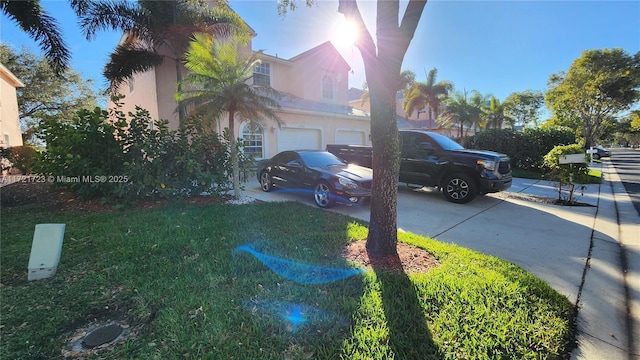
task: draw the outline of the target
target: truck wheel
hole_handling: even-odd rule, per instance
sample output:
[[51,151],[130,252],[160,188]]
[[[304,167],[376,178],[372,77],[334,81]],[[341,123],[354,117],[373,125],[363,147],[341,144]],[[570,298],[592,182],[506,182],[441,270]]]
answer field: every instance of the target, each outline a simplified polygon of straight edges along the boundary
[[473,200],[477,194],[477,190],[476,185],[470,177],[461,173],[447,176],[442,186],[443,194],[448,201],[461,204],[467,203]]
[[266,192],[268,192],[272,190],[273,189],[273,185],[272,180],[268,172],[267,171],[263,171],[260,176],[260,185],[262,190]]
[[314,200],[317,206],[321,208],[329,208],[335,205],[335,200],[333,195],[329,186],[326,182],[322,181],[315,186],[314,191]]

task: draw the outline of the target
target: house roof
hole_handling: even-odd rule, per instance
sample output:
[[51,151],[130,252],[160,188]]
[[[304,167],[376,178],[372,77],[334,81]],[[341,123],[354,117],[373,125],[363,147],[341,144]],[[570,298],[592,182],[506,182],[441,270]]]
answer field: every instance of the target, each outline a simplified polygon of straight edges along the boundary
[[25,85],[9,70],[1,63],[0,64],[0,77],[1,77],[7,81],[8,83],[17,88],[20,87],[25,87]]
[[347,71],[352,70],[350,66],[344,59],[330,41],[327,41],[317,46],[299,54],[288,60],[294,62],[300,59],[311,56],[327,56],[337,61],[339,66],[346,67]]
[[352,87],[348,89],[348,100],[351,101],[355,100],[359,100],[361,99],[363,94],[364,94],[364,90]]
[[309,111],[318,113],[322,113],[338,115],[353,116],[364,117],[368,118],[369,114],[366,112],[347,105],[333,104],[322,102],[309,100],[301,98],[289,93],[281,92],[282,97],[277,100],[282,109],[291,109]]

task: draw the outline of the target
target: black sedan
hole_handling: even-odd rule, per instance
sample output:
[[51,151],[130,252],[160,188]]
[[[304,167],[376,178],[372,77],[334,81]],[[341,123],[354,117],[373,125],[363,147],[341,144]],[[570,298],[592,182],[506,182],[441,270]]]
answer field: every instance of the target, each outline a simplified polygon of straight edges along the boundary
[[319,150],[297,150],[282,152],[267,160],[260,161],[257,165],[257,174],[262,190],[266,192],[271,190],[275,187],[312,190],[315,204],[322,208],[329,208],[337,202],[352,203],[362,202],[371,196],[372,170],[358,165],[348,165],[331,153]]
[[596,151],[593,154],[593,158],[595,159],[599,159],[602,157],[610,157],[611,154],[609,150],[605,149],[601,146],[598,146],[592,149]]

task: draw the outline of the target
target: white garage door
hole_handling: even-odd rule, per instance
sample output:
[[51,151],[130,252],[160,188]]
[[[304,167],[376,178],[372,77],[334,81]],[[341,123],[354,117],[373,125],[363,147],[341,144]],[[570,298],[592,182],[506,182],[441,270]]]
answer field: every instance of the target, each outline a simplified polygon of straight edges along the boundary
[[279,133],[278,138],[278,151],[301,149],[321,149],[321,134],[319,129],[310,129],[288,128],[282,128]]
[[338,130],[336,134],[336,144],[362,145],[365,145],[365,133],[362,131],[356,131]]

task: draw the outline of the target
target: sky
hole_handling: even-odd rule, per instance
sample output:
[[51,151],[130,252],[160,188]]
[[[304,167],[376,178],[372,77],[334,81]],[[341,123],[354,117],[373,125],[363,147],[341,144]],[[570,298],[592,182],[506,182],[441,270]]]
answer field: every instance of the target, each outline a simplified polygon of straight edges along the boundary
[[[484,94],[492,94],[502,101],[511,93],[529,89],[543,91],[547,90],[547,80],[551,74],[568,70],[572,62],[586,50],[620,47],[632,55],[640,50],[640,1],[524,1],[514,0],[492,1],[461,1],[433,0],[428,2],[403,63],[403,70],[414,70],[418,81],[426,81],[426,73],[433,68],[438,68],[437,80],[447,80],[453,82],[457,91],[477,90]],[[337,0],[320,0],[311,8],[306,8],[303,0],[298,0],[299,8],[283,17],[278,15],[275,0],[228,0],[231,6],[258,34],[253,40],[253,49],[287,59],[330,40],[353,69],[349,77],[349,87],[361,88],[365,78],[364,67],[360,53],[348,40],[344,17],[337,12]],[[66,0],[40,0],[44,8],[59,21],[65,38],[72,53],[71,67],[87,78],[95,79],[98,85],[105,86],[107,81],[102,77],[102,69],[122,34],[110,32],[100,32],[95,40],[89,42],[82,36],[73,13]],[[0,41],[17,49],[24,46],[39,54],[38,44],[21,31],[15,23],[2,14],[0,18]],[[358,2],[369,31],[375,36],[375,0],[359,0]]]

